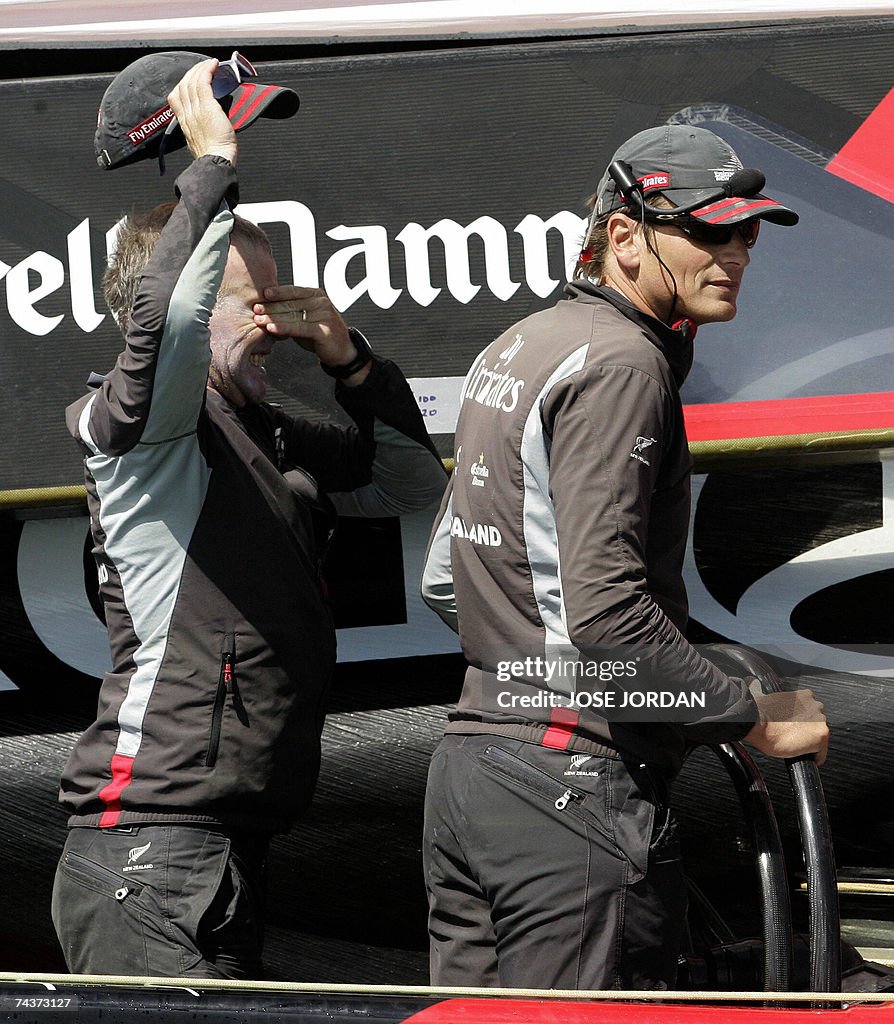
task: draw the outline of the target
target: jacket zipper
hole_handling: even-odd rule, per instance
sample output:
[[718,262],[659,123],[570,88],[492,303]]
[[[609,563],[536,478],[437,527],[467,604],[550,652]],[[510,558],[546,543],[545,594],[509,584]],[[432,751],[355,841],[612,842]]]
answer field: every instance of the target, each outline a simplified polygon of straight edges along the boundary
[[243,725],[248,725],[248,715],[243,703],[238,685],[236,671],[235,644],[235,634],[227,634],[225,638],[225,649],[223,657],[223,671],[226,694],[230,697],[238,718]]
[[129,895],[139,895],[142,891],[143,886],[123,884],[121,877],[111,870],[95,863],[74,852],[66,852],[64,857],[65,863],[77,873],[85,875],[94,880],[102,883],[111,889],[113,898],[119,902],[123,902]]
[[540,792],[553,801],[555,808],[560,811],[564,810],[570,802],[583,800],[586,794],[554,779],[551,775],[498,746],[489,745],[485,750],[485,757],[502,766],[505,772],[519,781]]
[[211,736],[208,741],[208,753],[205,758],[205,768],[213,768],[217,763],[217,755],[220,748],[220,730],[223,723],[223,711],[227,695],[232,692],[233,679],[236,675],[236,646],[235,637],[230,633],[226,633],[223,638],[223,649],[220,653],[220,673],[217,680],[217,692],[214,697],[214,707],[211,712]]
[[219,751],[223,714],[227,697],[231,697],[238,710],[244,712],[236,683],[235,666],[235,634],[227,633],[224,637],[218,684],[212,713],[211,730],[205,763],[205,767],[213,767],[216,763]]

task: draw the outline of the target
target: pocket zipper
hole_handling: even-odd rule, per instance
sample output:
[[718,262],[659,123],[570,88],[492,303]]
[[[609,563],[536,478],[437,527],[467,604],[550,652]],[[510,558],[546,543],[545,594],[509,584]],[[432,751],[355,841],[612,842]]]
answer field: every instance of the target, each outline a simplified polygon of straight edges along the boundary
[[114,887],[113,896],[118,902],[122,902],[130,895],[139,895],[142,891],[142,886],[135,886],[123,885],[121,877],[110,869],[95,863],[79,854],[69,851],[64,856],[65,863],[75,870],[90,877],[96,881],[102,882]]
[[226,697],[226,684],[224,676],[224,664],[222,663],[220,675],[212,713],[210,737],[205,762],[205,767],[213,767],[216,763],[219,747],[223,713]]
[[235,639],[235,634],[226,634],[221,671],[226,694],[230,696],[238,718],[242,724],[248,725],[248,716],[238,686],[236,674]]
[[570,802],[583,800],[586,794],[558,781],[541,769],[529,764],[522,759],[498,746],[489,745],[485,750],[485,757],[497,763],[502,762],[511,775],[515,775],[519,781],[532,783],[551,800],[555,793],[562,791],[553,802],[556,809],[560,811],[564,810]]
[[216,763],[219,751],[223,714],[227,696],[231,699],[238,718],[243,724],[247,724],[247,715],[236,680],[235,634],[227,633],[224,638],[217,691],[212,712],[211,732],[205,763],[205,767],[213,767]]
[[580,799],[580,795],[576,793],[571,789],[569,788],[556,800],[554,806],[559,810],[563,810],[571,799]]

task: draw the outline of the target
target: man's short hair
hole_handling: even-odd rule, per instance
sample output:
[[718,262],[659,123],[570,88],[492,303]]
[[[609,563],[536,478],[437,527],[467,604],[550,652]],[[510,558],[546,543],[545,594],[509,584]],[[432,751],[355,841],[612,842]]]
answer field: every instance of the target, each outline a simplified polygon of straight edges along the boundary
[[[126,333],[129,319],[143,273],[160,235],[177,206],[176,202],[166,202],[143,214],[129,215],[121,221],[116,240],[116,246],[103,277],[103,293],[107,305],[122,332]],[[270,242],[265,232],[251,221],[235,215],[230,245],[241,239],[270,251]]]
[[[608,221],[614,213],[620,212],[634,219],[640,220],[637,210],[630,206],[624,206],[600,215],[595,215],[595,208],[598,201],[598,193],[594,193],[587,199],[587,206],[591,212],[587,230],[573,274],[573,280],[587,279],[597,283],[601,281],[610,247],[607,229]],[[659,195],[652,200],[654,206],[671,209],[673,205],[664,195]],[[654,231],[654,225],[641,221],[644,231]]]

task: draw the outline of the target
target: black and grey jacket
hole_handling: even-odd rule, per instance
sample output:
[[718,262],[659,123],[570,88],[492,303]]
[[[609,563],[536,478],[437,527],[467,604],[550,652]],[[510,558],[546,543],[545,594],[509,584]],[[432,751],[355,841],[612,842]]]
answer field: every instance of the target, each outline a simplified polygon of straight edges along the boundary
[[[691,465],[678,390],[692,363],[692,340],[635,309],[618,292],[577,281],[557,304],[516,324],[480,353],[465,380],[456,438],[456,467],[431,538],[423,583],[424,600],[457,628],[469,666],[464,689],[447,731],[499,733],[563,748],[607,754],[618,751],[672,768],[678,766],[686,740],[716,742],[741,738],[756,721],[756,708],[743,682],[725,677],[682,636],[688,615],[682,568],[689,522]],[[588,678],[573,671],[599,656],[624,663],[635,653],[648,655],[635,665],[638,673],[671,693],[707,693],[706,711],[675,708],[673,723],[649,711],[644,724],[618,714],[611,722],[583,698],[554,704],[542,697],[586,688]],[[550,658],[566,672],[558,684],[546,680]]]
[[225,265],[233,219],[226,197],[235,194],[235,170],[221,157],[203,157],[178,178],[179,203],[156,245],[136,299],[124,351],[100,388],[67,408],[67,425],[84,450],[89,509],[113,666],[102,682],[97,720],[77,742],[62,779],[61,800],[71,813],[69,824],[111,826],[159,820],[211,822],[268,832],[287,828],[312,792],[319,766],[319,740],[335,647],[333,623],[319,580],[320,545],[333,513],[386,516],[425,507],[440,498],[445,479],[406,381],[393,364],[377,359],[366,381],[357,388],[336,387],[336,396],[357,424],[351,429],[293,419],[267,404],[236,411],[206,386],[210,357],[208,324]]

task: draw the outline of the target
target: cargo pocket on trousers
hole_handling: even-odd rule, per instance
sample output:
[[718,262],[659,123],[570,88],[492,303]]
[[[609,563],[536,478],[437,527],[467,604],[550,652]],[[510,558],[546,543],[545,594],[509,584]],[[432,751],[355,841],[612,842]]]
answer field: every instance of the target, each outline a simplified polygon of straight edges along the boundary
[[[563,780],[557,779],[547,771],[498,745],[492,743],[479,756],[480,763],[485,770],[502,776],[544,800],[544,810],[550,810],[549,803],[558,814],[568,815],[584,824],[589,829],[595,829],[608,848],[619,858],[624,858],[624,852],[619,846],[609,826],[595,808],[597,797],[582,787],[570,785]],[[600,779],[600,788],[605,783]]]
[[58,866],[51,907],[52,918],[69,970],[79,974],[123,974],[144,975],[149,973],[144,926],[144,886],[127,879],[101,864],[73,851],[64,851]]
[[119,903],[140,897],[144,886],[132,882],[108,868],[72,851],[66,851],[63,855],[60,866],[61,871],[71,880]]

